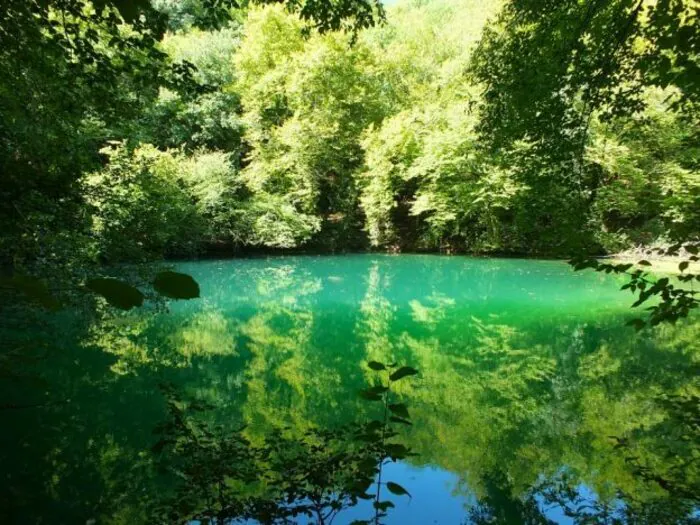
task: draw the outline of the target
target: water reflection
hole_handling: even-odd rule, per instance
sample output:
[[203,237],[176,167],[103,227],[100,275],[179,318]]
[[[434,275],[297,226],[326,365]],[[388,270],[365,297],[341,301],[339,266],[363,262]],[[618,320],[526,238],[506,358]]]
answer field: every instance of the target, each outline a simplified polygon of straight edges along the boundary
[[[412,493],[412,499],[393,497],[387,523],[692,522],[698,491],[698,346],[700,326],[697,322],[638,334],[624,327],[629,301],[606,275],[571,273],[565,265],[554,262],[464,259],[423,256],[350,256],[209,261],[181,266],[201,283],[203,300],[172,305],[172,312],[109,313],[90,324],[54,318],[39,335],[55,349],[49,357],[26,365],[26,380],[2,381],[2,398],[34,404],[51,399],[39,408],[4,411],[1,456],[7,489],[0,497],[2,521],[137,523],[152,521],[155,510],[166,521],[193,517],[216,483],[207,477],[201,486],[191,481],[197,472],[220,476],[229,490],[229,516],[243,515],[242,494],[257,505],[257,519],[269,512],[270,485],[260,486],[262,464],[275,432],[282,431],[284,448],[299,448],[305,466],[319,460],[319,451],[351,454],[330,484],[336,488],[368,455],[340,435],[378,416],[379,407],[354,395],[373,379],[367,361],[408,363],[421,370],[418,380],[396,383],[396,396],[409,407],[414,425],[403,428],[401,439],[417,454],[389,471]],[[179,455],[163,456],[165,445],[158,447],[163,422],[172,421],[171,401],[157,386],[171,384],[189,424]],[[350,509],[345,501],[339,523],[372,517],[371,503],[360,500]],[[229,462],[249,471],[221,470],[224,451]],[[191,502],[198,502],[172,513],[172,502]],[[209,434],[209,446],[200,444],[196,433]],[[301,515],[283,517],[299,523],[309,519]],[[189,463],[178,471],[175,458]]]

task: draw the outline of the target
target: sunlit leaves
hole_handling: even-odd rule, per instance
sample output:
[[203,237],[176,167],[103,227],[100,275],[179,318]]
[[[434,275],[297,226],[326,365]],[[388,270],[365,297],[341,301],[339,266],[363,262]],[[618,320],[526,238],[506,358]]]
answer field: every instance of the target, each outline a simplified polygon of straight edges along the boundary
[[[639,269],[631,270],[633,265],[626,263],[612,263],[592,258],[583,258],[570,261],[575,271],[589,268],[596,271],[611,274],[625,274],[629,276],[629,282],[621,286],[621,290],[629,290],[638,297],[631,306],[635,308],[651,301],[651,306],[647,307],[649,314],[648,320],[638,319],[629,320],[628,325],[640,331],[646,324],[653,326],[666,322],[673,324],[679,319],[687,317],[691,311],[699,307],[700,303],[697,291],[674,282],[667,277],[655,278],[652,273]],[[678,275],[677,280],[681,283],[691,282],[698,277],[691,273]],[[636,265],[644,267],[650,267],[651,263],[645,260],[640,260]],[[682,273],[689,266],[682,262],[678,265]],[[676,252],[679,247],[670,247]]]
[[[362,1],[352,0],[337,0],[333,2],[319,2],[311,0],[286,0],[285,5],[290,11],[298,14],[301,19],[310,22],[311,26],[320,32],[325,33],[331,31],[344,30],[358,31],[362,29],[371,27],[384,20],[385,14],[382,2],[378,0],[366,0]],[[254,3],[263,4],[278,3],[278,0],[254,0]]]
[[97,240],[101,256],[110,262],[156,260],[168,253],[190,254],[203,235],[203,219],[181,181],[181,173],[187,166],[182,157],[173,151],[161,151],[151,145],[143,145],[132,151],[122,142],[115,142],[100,151],[110,160],[103,169],[85,176],[83,183],[95,226],[93,234]]

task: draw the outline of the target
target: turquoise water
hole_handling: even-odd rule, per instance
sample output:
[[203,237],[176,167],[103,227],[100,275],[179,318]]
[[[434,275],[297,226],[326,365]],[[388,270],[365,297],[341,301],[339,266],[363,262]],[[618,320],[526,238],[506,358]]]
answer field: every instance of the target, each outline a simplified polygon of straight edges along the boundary
[[[396,505],[381,522],[390,524],[533,523],[577,523],[586,518],[658,523],[692,521],[698,484],[696,409],[699,349],[697,321],[638,333],[624,324],[638,313],[629,308],[633,296],[619,291],[620,280],[592,272],[573,272],[565,262],[410,255],[350,255],[259,258],[181,263],[176,269],[192,274],[201,286],[201,299],[120,314],[110,312],[89,322],[67,314],[33,329],[35,359],[23,362],[22,375],[3,382],[3,395],[15,409],[3,410],[2,460],[6,488],[0,500],[6,523],[144,523],[189,521],[222,504],[210,475],[241,459],[228,446],[230,436],[244,436],[248,447],[265,447],[276,429],[283,431],[288,449],[327,430],[348,429],[381,416],[381,404],[359,398],[358,391],[382,379],[366,365],[370,361],[412,366],[420,372],[393,385],[392,400],[407,405],[413,425],[398,425],[396,439],[414,454],[382,468],[383,479],[400,483],[412,497],[391,495],[384,487],[382,498]],[[260,470],[254,470],[253,481],[225,480],[226,494],[260,495],[269,489]],[[372,500],[343,507],[333,523],[373,518]],[[164,422],[185,421],[169,428],[164,439]]]

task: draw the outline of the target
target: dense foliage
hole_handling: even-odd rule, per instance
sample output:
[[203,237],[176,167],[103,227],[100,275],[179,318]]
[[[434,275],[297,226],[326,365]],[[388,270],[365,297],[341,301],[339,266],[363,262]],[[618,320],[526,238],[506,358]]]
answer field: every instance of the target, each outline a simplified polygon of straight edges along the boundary
[[91,3],[82,1],[13,3],[2,22],[2,79],[3,264],[18,271],[45,274],[89,265],[191,255],[213,250],[230,254],[243,248],[342,250],[369,248],[553,255],[617,252],[634,246],[695,239],[700,228],[700,180],[698,158],[696,5],[692,2],[555,2],[546,17],[533,2],[411,1],[392,7],[386,24],[368,29],[384,11],[372,3],[340,2],[335,11],[294,1],[287,6],[237,7],[231,3],[182,2]]

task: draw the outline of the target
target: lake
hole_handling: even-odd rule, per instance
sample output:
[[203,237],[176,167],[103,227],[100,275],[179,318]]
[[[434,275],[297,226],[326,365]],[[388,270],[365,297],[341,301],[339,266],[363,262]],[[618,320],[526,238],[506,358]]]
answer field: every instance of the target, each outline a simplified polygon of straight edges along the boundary
[[[7,336],[22,354],[22,373],[2,380],[3,413],[0,519],[3,523],[127,523],[186,522],[204,516],[208,508],[232,518],[255,507],[260,516],[275,512],[263,498],[294,478],[303,505],[312,500],[314,479],[343,483],[353,479],[372,445],[357,439],[359,426],[383,417],[383,403],[362,398],[359,393],[405,365],[419,372],[391,383],[391,403],[405,405],[411,424],[392,423],[393,442],[405,445],[411,453],[382,467],[382,480],[396,482],[411,495],[396,495],[383,484],[381,500],[392,503],[383,524],[537,523],[614,522],[677,523],[696,520],[699,468],[698,370],[700,323],[690,321],[638,332],[624,324],[640,313],[631,309],[632,294],[619,291],[620,278],[588,271],[574,273],[565,262],[436,256],[363,254],[338,256],[298,256],[186,262],[175,266],[200,282],[201,298],[122,313],[107,311],[89,321],[70,312],[35,321],[32,330]],[[374,518],[373,501],[360,498],[357,505],[342,505],[333,523],[342,524]],[[389,371],[373,371],[369,362],[397,365]],[[309,523],[302,513],[289,522]]]

